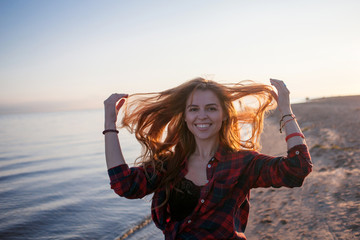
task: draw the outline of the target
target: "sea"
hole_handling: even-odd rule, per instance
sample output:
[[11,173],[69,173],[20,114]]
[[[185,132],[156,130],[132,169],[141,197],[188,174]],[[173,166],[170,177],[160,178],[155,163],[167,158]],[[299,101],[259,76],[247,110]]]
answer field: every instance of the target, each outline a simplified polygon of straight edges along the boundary
[[[142,223],[150,216],[151,196],[141,199],[131,200],[120,197],[111,190],[105,161],[103,127],[103,110],[83,110],[77,111],[41,113],[5,114],[0,115],[0,239],[37,239],[153,239],[163,239],[162,233],[151,222],[147,225]],[[135,159],[141,154],[141,148],[133,136],[125,130],[121,130],[119,136],[126,161],[132,166]]]

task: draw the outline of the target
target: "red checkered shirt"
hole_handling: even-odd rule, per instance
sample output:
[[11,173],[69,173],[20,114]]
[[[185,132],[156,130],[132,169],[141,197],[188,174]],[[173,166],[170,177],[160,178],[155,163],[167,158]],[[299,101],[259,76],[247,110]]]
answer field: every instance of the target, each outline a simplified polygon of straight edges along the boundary
[[[154,191],[162,176],[153,175],[153,171],[139,167],[130,168],[125,164],[109,169],[108,173],[110,177],[111,187],[118,195],[131,199],[140,198],[154,192],[152,205],[152,218],[157,227],[163,231],[166,240],[179,239],[199,240],[206,239],[246,239],[244,233],[248,219],[249,207],[250,189],[260,187],[300,187],[303,183],[304,179],[312,170],[311,158],[306,145],[298,145],[289,150],[287,157],[274,157],[251,151],[227,152],[221,145],[207,166],[207,175],[208,183],[202,187],[198,204],[190,215],[181,221],[175,221],[171,219],[171,215],[167,205],[157,208],[154,208],[165,200],[165,188]],[[187,159],[182,163],[181,178],[187,174]],[[146,177],[145,171],[149,171],[150,178]]]

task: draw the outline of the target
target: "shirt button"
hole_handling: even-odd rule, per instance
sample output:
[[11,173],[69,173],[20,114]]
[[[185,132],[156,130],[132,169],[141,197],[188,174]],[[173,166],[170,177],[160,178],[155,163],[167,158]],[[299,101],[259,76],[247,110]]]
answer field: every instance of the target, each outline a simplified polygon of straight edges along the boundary
[[211,164],[208,164],[207,167],[210,168],[211,168]]
[[298,155],[301,153],[298,151],[296,151],[295,154]]
[[190,224],[190,223],[193,221],[189,220],[186,222]]
[[201,203],[204,203],[206,201],[203,199],[201,199]]

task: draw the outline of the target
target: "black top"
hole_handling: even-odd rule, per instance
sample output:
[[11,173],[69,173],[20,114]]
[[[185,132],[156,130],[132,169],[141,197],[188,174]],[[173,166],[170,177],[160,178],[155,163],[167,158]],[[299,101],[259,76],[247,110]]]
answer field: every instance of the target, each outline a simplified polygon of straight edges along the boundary
[[196,185],[191,181],[185,178],[183,178],[172,190],[170,194],[169,203],[171,215],[172,219],[179,221],[183,220],[186,217],[191,214],[198,203],[200,196],[201,187]]

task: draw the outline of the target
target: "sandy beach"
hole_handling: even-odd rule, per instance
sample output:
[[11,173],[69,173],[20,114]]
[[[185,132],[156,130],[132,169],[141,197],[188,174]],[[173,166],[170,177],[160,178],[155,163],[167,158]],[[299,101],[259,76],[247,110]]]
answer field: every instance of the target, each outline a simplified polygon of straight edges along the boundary
[[[348,96],[311,100],[305,103],[293,104],[293,110],[306,137],[314,165],[313,171],[305,180],[303,187],[291,189],[284,188],[276,189],[254,189],[251,193],[251,208],[248,226],[245,233],[248,239],[334,239],[360,239],[360,233],[360,96]],[[274,155],[281,155],[286,153],[286,145],[273,146],[272,142],[284,142],[285,135],[279,133],[278,127],[279,113],[275,112],[267,120],[262,138],[263,147],[262,152]]]
[[[279,239],[283,240],[306,239],[318,240],[337,239],[360,239],[360,233],[360,96],[348,96],[346,97],[339,97],[310,100],[305,103],[293,104],[293,110],[306,137],[314,165],[313,172],[306,178],[302,188],[281,188],[277,189],[271,188],[252,189],[251,194],[251,204],[249,220],[245,234],[249,240],[256,240],[261,239],[272,240]],[[267,117],[262,138],[262,153],[278,156],[286,155],[285,133],[279,134],[279,124],[280,114],[276,111]],[[152,232],[155,239],[162,239],[161,232],[155,229],[154,224],[150,224],[125,239],[135,239],[145,232]]]

